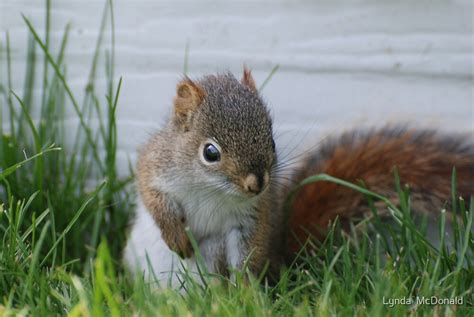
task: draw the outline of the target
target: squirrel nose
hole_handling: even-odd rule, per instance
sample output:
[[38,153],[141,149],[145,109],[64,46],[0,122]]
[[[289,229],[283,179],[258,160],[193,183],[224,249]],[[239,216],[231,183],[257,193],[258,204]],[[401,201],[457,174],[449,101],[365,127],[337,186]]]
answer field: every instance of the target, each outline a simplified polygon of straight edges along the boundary
[[258,194],[264,189],[268,182],[268,174],[266,171],[265,173],[257,174],[252,173],[248,174],[244,180],[243,185],[244,190],[252,194],[256,195]]

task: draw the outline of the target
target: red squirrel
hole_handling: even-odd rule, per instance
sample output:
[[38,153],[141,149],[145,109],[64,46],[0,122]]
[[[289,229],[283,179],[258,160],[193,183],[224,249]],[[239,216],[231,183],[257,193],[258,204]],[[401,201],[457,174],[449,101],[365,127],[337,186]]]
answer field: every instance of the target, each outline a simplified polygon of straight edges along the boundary
[[[311,235],[317,236],[337,215],[344,220],[368,212],[367,203],[362,195],[350,189],[328,182],[321,182],[305,186],[297,194],[291,206],[289,222],[285,222],[283,204],[285,191],[279,184],[280,165],[275,147],[271,117],[248,69],[244,69],[242,80],[238,80],[230,73],[206,76],[196,81],[186,78],[178,83],[172,115],[166,126],[152,136],[139,153],[137,168],[138,201],[135,221],[125,251],[125,261],[130,270],[159,278],[160,282],[177,288],[181,263],[192,272],[197,272],[196,256],[190,240],[194,238],[208,271],[232,276],[232,271],[247,267],[256,275],[266,269],[273,274],[278,272],[288,255],[297,252],[303,242]],[[349,132],[320,146],[301,166],[292,172],[293,185],[310,175],[325,173],[352,182],[363,180],[367,187],[396,201],[392,169],[398,167],[402,182],[411,184],[413,208],[421,212],[438,213],[450,196],[450,177],[453,166],[458,170],[458,190],[461,195],[474,194],[474,147],[460,136],[443,136],[431,131],[411,129],[386,128],[367,132]],[[287,231],[294,232],[285,238]]]

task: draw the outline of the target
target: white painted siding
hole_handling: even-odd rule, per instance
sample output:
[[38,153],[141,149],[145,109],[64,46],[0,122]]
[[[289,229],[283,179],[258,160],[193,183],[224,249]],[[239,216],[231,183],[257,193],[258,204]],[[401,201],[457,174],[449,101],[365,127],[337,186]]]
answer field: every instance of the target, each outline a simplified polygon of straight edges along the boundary
[[[124,79],[118,114],[121,163],[125,163],[128,155],[133,158],[134,149],[144,141],[148,133],[159,127],[169,112],[175,85],[183,70],[185,47],[189,43],[189,69],[191,77],[228,69],[240,75],[242,63],[246,63],[253,69],[257,82],[261,83],[275,64],[281,67],[262,93],[273,110],[277,129],[281,135],[280,146],[313,140],[326,134],[356,126],[370,126],[393,122],[407,122],[419,126],[439,127],[446,130],[473,131],[473,0],[370,0],[348,1],[324,0],[298,1],[197,1],[117,0],[115,4],[116,36],[116,74]],[[67,52],[68,77],[78,91],[86,81],[91,57],[99,27],[104,1],[93,0],[55,0],[53,4],[53,40],[58,44],[64,25],[71,21],[72,29]],[[14,67],[21,70],[14,73],[14,85],[20,89],[23,77],[26,28],[19,13],[24,13],[41,29],[44,13],[44,0],[0,0],[0,31],[9,30],[14,53]]]

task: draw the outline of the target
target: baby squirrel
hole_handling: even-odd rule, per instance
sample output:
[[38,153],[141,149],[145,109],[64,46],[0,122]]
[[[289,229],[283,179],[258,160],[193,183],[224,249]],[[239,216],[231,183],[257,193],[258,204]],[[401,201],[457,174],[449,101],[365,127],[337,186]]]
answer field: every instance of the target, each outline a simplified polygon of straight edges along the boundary
[[[257,90],[250,71],[246,68],[240,82],[229,73],[207,76],[196,82],[186,78],[177,85],[173,114],[167,125],[152,137],[140,152],[138,160],[137,182],[139,195],[136,218],[125,251],[125,262],[132,271],[142,271],[174,286],[180,285],[176,275],[182,260],[192,273],[198,269],[186,228],[196,240],[208,271],[229,275],[229,269],[241,269],[246,259],[251,272],[260,273],[268,263],[271,275],[277,273],[284,261],[290,261],[309,236],[320,237],[324,228],[338,216],[344,225],[351,218],[369,213],[367,201],[363,195],[352,190],[329,182],[320,182],[308,185],[298,191],[290,207],[289,222],[285,217],[280,199],[287,192],[278,186],[276,171],[279,170],[273,137],[271,117]],[[367,132],[353,131],[321,144],[292,174],[292,186],[309,176],[324,173],[352,182],[363,181],[368,188],[388,197],[397,204],[397,194],[394,189],[393,167],[398,167],[402,184],[410,184],[412,208],[418,212],[427,212],[436,216],[450,198],[450,183],[452,168],[456,166],[458,178],[458,194],[465,197],[474,193],[474,149],[472,142],[460,136],[443,136],[433,131],[402,128],[384,128]],[[385,207],[376,203],[382,213]]]
[[[155,274],[176,269],[177,255],[193,262],[193,249],[185,229],[187,228],[198,244],[209,271],[228,275],[230,269],[240,269],[248,258],[247,266],[253,272],[260,272],[268,262],[276,264],[283,253],[278,249],[282,248],[280,231],[283,219],[276,200],[277,191],[276,184],[273,180],[277,157],[273,135],[271,117],[265,104],[259,95],[250,71],[245,68],[240,82],[230,73],[206,76],[200,80],[193,81],[187,77],[177,85],[173,114],[166,126],[152,137],[139,153],[137,171],[137,184],[139,195],[138,213],[125,253],[125,259],[130,269],[148,272],[146,259],[161,253],[150,263]],[[191,267],[196,263],[188,263]]]

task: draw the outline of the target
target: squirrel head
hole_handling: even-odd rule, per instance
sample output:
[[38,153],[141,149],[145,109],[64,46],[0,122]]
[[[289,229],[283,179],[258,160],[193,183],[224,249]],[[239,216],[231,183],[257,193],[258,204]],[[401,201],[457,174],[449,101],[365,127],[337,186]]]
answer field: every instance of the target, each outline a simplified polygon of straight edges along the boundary
[[276,163],[276,152],[273,137],[271,117],[264,102],[259,95],[249,69],[244,68],[243,78],[240,82],[230,73],[206,76],[200,80],[194,82],[187,77],[178,84],[176,96],[174,102],[174,113],[172,124],[175,130],[179,134],[188,154],[193,153],[186,157],[193,159],[193,171],[198,170],[209,186],[218,187],[228,193],[246,197],[253,197],[264,191],[269,183],[273,167]]

